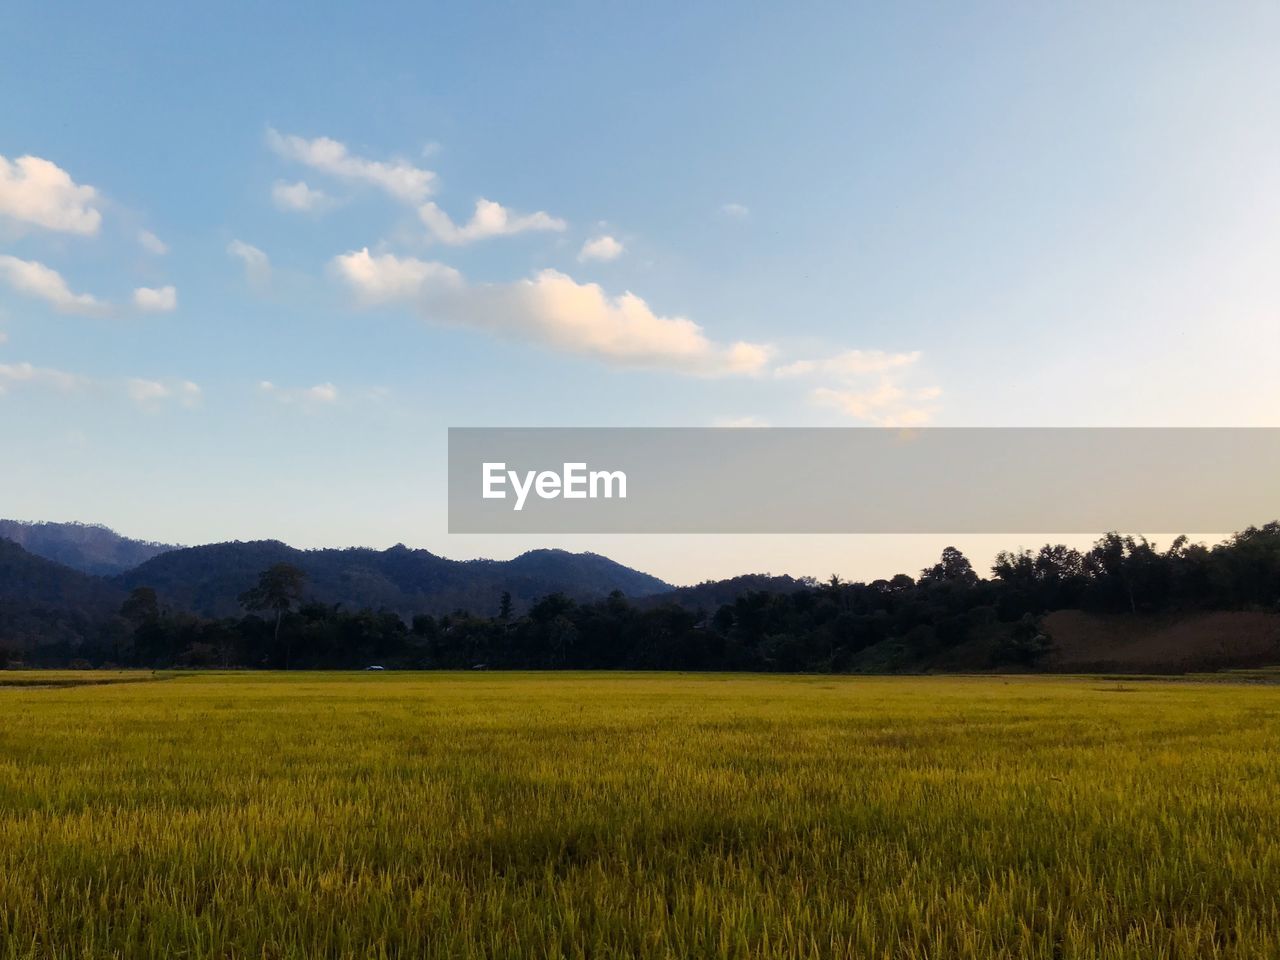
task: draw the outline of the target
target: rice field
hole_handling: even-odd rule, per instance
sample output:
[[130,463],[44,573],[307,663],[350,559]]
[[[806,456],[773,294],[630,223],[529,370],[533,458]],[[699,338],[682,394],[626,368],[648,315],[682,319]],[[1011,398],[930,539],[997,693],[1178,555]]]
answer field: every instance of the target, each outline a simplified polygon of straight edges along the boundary
[[1265,684],[1045,678],[872,678],[577,674],[242,674],[168,676],[88,686],[0,683],[0,958],[821,958],[1156,958],[1280,956],[1280,688]]

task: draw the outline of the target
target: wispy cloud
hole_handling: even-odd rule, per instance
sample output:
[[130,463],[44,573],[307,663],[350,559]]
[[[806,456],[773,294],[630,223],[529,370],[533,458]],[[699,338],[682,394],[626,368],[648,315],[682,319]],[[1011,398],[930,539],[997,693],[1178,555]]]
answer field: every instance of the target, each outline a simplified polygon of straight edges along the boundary
[[75,374],[53,368],[37,367],[27,362],[15,364],[0,364],[0,394],[6,393],[10,389],[17,386],[48,386],[60,391],[71,391],[87,385],[89,381],[85,378]]
[[242,262],[244,266],[247,280],[256,287],[264,287],[270,282],[272,271],[270,260],[267,254],[260,249],[236,238],[228,244],[227,253]]
[[835,409],[853,419],[884,426],[916,426],[929,422],[937,411],[931,404],[942,394],[938,387],[911,387],[904,384],[914,373],[922,358],[921,351],[894,352],[852,349],[821,359],[796,361],[778,366],[773,371],[775,378],[790,379],[815,377],[839,381],[838,385],[816,387],[809,392],[810,399],[815,405]]
[[624,251],[624,245],[619,241],[610,235],[602,235],[586,241],[580,251],[578,257],[579,262],[596,261],[612,261],[621,256]]
[[258,383],[258,391],[261,395],[270,397],[284,404],[294,404],[309,408],[336,403],[339,398],[339,392],[335,385],[328,382],[309,387],[299,388],[285,388],[265,380]]
[[517,214],[498,203],[483,198],[477,201],[470,221],[459,226],[432,201],[419,207],[419,217],[437,240],[450,245],[462,245],[492,237],[507,236],[533,231],[545,231],[560,232],[566,229],[565,221],[542,211],[529,214]]
[[127,381],[126,388],[129,398],[140,406],[150,409],[167,402],[175,402],[184,407],[191,408],[199,405],[202,398],[202,389],[193,381],[161,381],[137,378],[132,378]]
[[134,290],[133,297],[133,303],[138,309],[150,312],[168,312],[174,310],[177,305],[176,287],[170,285],[159,288],[140,287]]
[[402,202],[418,205],[431,195],[436,177],[434,172],[418,167],[403,159],[384,161],[372,160],[353,154],[344,143],[327,137],[309,139],[268,129],[267,140],[269,147],[281,157],[298,162],[334,177],[376,186]]
[[166,255],[169,251],[169,246],[154,233],[145,229],[138,232],[138,242],[144,249],[153,254],[159,256]]
[[929,423],[936,411],[927,404],[940,396],[941,390],[936,387],[909,390],[887,379],[882,379],[876,387],[863,390],[820,387],[813,390],[811,396],[814,404],[834,408],[851,418],[881,426],[894,427],[920,426]]
[[468,286],[457,272],[441,264],[386,254],[375,258],[363,250],[336,257],[332,268],[364,302],[385,302],[395,300],[413,304],[433,320],[533,342],[564,352],[589,356],[617,366],[660,369],[702,376],[757,374],[765,368],[773,351],[768,345],[743,342],[721,343],[711,340],[699,325],[686,318],[656,314],[643,299],[629,292],[612,297],[596,284],[581,284],[557,270],[543,270],[529,279],[508,283]]
[[90,295],[72,292],[63,277],[55,270],[39,262],[24,260],[8,255],[0,255],[0,279],[20,294],[45,301],[61,312],[88,314],[100,314],[106,310],[106,304]]
[[730,202],[722,205],[720,209],[721,214],[731,219],[738,220],[744,220],[748,219],[750,215],[750,211],[748,207],[740,203],[734,202]]
[[28,362],[12,364],[0,364],[0,396],[18,389],[51,389],[62,393],[87,392],[96,399],[127,399],[143,409],[154,409],[166,403],[175,403],[186,408],[198,406],[202,396],[201,388],[193,381],[178,379],[159,380],[139,378],[113,379],[98,379],[59,369],[36,366]]
[[98,195],[95,188],[75,183],[69,174],[53,162],[33,156],[22,156],[11,162],[0,154],[0,216],[17,222],[53,231],[92,236],[99,231],[102,217],[95,205]]
[[310,187],[305,181],[290,183],[278,180],[272,187],[272,200],[279,210],[291,212],[317,212],[327,209],[334,204],[332,198],[322,190]]
[[879,350],[848,350],[825,359],[796,361],[776,368],[774,372],[778,377],[791,377],[807,375],[842,376],[856,376],[881,373],[917,364],[921,357],[920,351],[892,353]]

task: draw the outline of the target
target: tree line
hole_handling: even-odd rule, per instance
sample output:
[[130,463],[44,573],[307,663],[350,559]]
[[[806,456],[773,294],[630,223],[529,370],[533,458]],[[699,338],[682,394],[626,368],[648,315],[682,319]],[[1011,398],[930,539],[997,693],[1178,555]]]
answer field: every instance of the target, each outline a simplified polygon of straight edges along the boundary
[[[345,608],[308,600],[305,574],[287,562],[270,566],[240,598],[241,616],[210,619],[168,608],[152,587],[136,587],[115,615],[89,627],[78,640],[61,639],[20,654],[29,665],[318,669],[347,669],[371,666],[422,669],[643,669],[837,672],[909,669],[972,641],[980,641],[992,664],[1035,665],[1053,646],[1041,625],[1042,614],[1062,608],[1134,616],[1211,609],[1256,609],[1280,612],[1280,521],[1248,529],[1211,548],[1180,537],[1164,550],[1142,538],[1108,534],[1084,552],[1060,544],[999,554],[985,579],[959,550],[948,546],[937,563],[914,577],[904,574],[871,583],[804,580],[788,591],[745,589],[728,603],[700,604],[698,587],[684,592],[682,601],[633,602],[618,592],[594,602],[577,602],[554,592],[517,614],[509,593],[500,593],[488,615],[461,610],[442,616],[416,615],[407,621],[395,612]],[[16,657],[0,645],[0,663]]]

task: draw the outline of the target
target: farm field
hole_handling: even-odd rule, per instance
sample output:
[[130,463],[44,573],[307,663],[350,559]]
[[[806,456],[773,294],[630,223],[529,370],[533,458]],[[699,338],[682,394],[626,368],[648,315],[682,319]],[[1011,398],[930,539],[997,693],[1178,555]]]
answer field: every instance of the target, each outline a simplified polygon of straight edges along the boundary
[[634,957],[1115,958],[1280,956],[1280,688],[1268,684],[1031,677],[882,678],[627,674],[286,674],[116,675],[110,684],[54,686],[39,679],[102,679],[63,672],[0,684],[0,958]]

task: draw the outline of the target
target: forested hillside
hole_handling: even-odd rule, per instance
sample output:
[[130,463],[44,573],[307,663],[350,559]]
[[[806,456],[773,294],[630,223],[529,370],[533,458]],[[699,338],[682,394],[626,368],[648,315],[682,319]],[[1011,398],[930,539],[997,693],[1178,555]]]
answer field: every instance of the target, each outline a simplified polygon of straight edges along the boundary
[[750,576],[678,590],[599,556],[538,550],[506,562],[457,562],[406,548],[299,551],[274,541],[223,544],[166,553],[111,581],[91,577],[30,555],[13,543],[0,543],[0,658],[50,666],[75,660],[94,665],[353,668],[370,664],[408,668],[599,668],[887,672],[908,670],[1111,669],[1127,665],[1155,672],[1280,664],[1280,523],[1272,522],[1210,547],[1178,539],[1163,550],[1141,538],[1109,534],[1084,553],[1059,545],[999,555],[986,579],[953,547],[917,576],[903,574],[867,583]]
[[86,573],[108,576],[126,571],[165,551],[176,549],[173,545],[149,542],[125,537],[102,525],[78,523],[30,522],[0,519],[0,538],[15,542],[31,553]]
[[662,581],[598,555],[554,550],[536,550],[507,561],[457,561],[400,545],[381,552],[366,548],[299,550],[277,541],[215,544],[167,552],[116,578],[115,582],[125,589],[152,587],[165,605],[207,617],[233,616],[240,612],[239,596],[253,585],[260,572],[276,563],[288,563],[305,573],[307,600],[354,610],[392,611],[406,620],[419,613],[443,614],[460,609],[496,615],[501,594],[510,593],[515,610],[524,611],[541,596],[558,591],[576,600],[601,598],[616,590],[630,596],[650,595],[671,589]]

